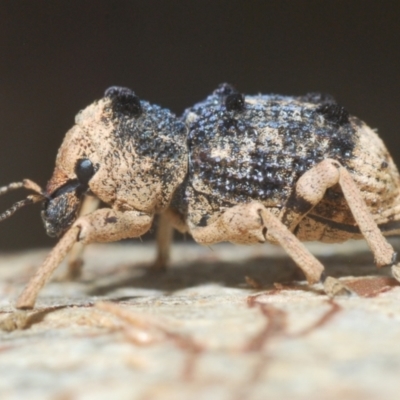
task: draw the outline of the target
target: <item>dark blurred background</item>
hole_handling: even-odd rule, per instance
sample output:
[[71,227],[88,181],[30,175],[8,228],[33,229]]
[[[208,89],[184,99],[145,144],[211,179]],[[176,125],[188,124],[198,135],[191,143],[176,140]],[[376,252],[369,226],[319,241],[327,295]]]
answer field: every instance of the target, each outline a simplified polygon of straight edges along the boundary
[[[66,131],[73,125],[75,113],[102,95],[109,85],[124,85],[132,88],[142,98],[169,108],[179,114],[187,107],[202,99],[220,83],[225,81],[235,84],[240,91],[251,94],[258,93],[302,94],[312,91],[329,92],[350,111],[378,129],[396,160],[400,164],[398,108],[400,104],[400,87],[398,76],[400,69],[400,2],[388,1],[229,1],[73,1],[65,2],[1,0],[0,9],[0,186],[28,177],[44,185],[51,175],[56,152]],[[0,249],[6,250],[54,244],[54,240],[46,237],[39,215],[40,206],[23,209],[12,218],[0,224]],[[0,211],[4,210],[14,201],[22,198],[27,192],[20,191],[0,198]]]

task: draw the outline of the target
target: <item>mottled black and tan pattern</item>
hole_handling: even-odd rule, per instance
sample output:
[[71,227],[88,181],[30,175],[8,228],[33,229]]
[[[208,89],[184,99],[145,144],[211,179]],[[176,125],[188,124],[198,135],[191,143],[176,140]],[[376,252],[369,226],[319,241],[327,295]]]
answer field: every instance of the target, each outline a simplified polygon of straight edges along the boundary
[[[229,109],[226,98],[235,90],[227,85],[221,85],[211,96],[186,111],[184,117],[189,128],[188,145],[190,154],[189,171],[185,193],[186,212],[191,227],[207,225],[222,212],[232,206],[257,200],[277,214],[290,200],[299,177],[323,160],[328,158],[336,160],[350,171],[374,217],[379,224],[383,224],[398,212],[399,196],[399,176],[391,158],[381,140],[367,125],[350,115],[329,96],[314,93],[298,97],[272,95],[244,96],[243,108]],[[302,223],[303,227],[298,230],[301,240],[317,240],[332,241],[338,230],[329,228],[324,232],[316,228],[321,218],[354,227],[355,222],[339,187],[333,187],[328,190],[323,200]],[[345,234],[344,239],[358,235],[354,228],[350,235]]]
[[[55,172],[46,189],[51,199],[47,202],[43,215],[48,232],[53,235],[65,231],[75,220],[81,195],[75,174],[76,162],[81,159],[89,159],[93,164],[95,172],[87,188],[104,202],[117,210],[137,210],[153,214],[170,208],[180,220],[180,229],[192,230],[196,227],[207,226],[229,208],[235,205],[258,201],[278,216],[284,207],[294,208],[301,205],[294,191],[296,183],[302,175],[326,158],[335,159],[350,172],[375,220],[387,235],[399,228],[393,222],[400,211],[399,178],[396,167],[381,140],[366,124],[351,115],[330,96],[313,93],[296,97],[273,95],[243,96],[229,85],[223,84],[205,100],[185,111],[182,122],[167,110],[141,100],[129,89],[113,87],[107,90],[104,98],[94,103],[78,114],[75,126],[68,132],[57,157]],[[338,185],[328,189],[324,197],[301,222],[295,231],[300,240],[318,240],[332,242],[360,237],[360,232]]]
[[[139,99],[129,88],[110,87],[102,98],[77,114],[75,125],[67,134],[59,150],[53,175],[44,191],[33,182],[27,180],[0,188],[0,194],[22,186],[36,193],[0,215],[0,220],[8,217],[25,204],[44,200],[42,216],[47,232],[55,236],[64,235],[17,301],[17,308],[32,308],[39,291],[55,268],[76,243],[108,242],[141,235],[150,230],[155,214],[161,214],[159,221],[157,268],[164,268],[167,263],[173,228],[190,233],[198,243],[207,245],[224,241],[240,244],[272,242],[281,245],[301,269],[310,284],[323,280],[326,293],[332,295],[349,291],[338,281],[322,275],[324,267],[301,242],[306,241],[341,242],[351,238],[365,238],[379,267],[391,265],[393,276],[400,281],[400,263],[396,263],[396,252],[382,235],[400,234],[400,177],[391,157],[377,134],[363,122],[352,116],[330,96],[313,93],[295,97],[272,95],[245,96],[226,83],[205,100],[186,110],[182,118],[178,118],[167,110]],[[88,192],[109,206],[83,215],[81,202]],[[70,272],[78,263],[73,260],[70,264]]]
[[[109,88],[104,98],[92,104],[78,114],[76,118],[76,124],[67,134],[57,156],[55,170],[46,190],[51,201],[46,202],[43,216],[49,233],[62,233],[74,220],[73,216],[62,218],[69,221],[67,225],[51,217],[51,222],[57,225],[56,230],[49,222],[47,210],[55,203],[64,204],[62,197],[71,196],[71,190],[79,197],[76,173],[77,160],[86,159],[90,160],[94,167],[94,174],[88,185],[88,189],[103,202],[119,211],[136,210],[152,214],[163,210],[169,205],[173,193],[185,177],[187,167],[186,128],[183,123],[167,110],[140,100],[129,89],[119,88]],[[65,214],[66,208],[59,208],[59,214]],[[59,192],[60,188],[66,188],[65,193]],[[76,217],[76,207],[72,210]]]

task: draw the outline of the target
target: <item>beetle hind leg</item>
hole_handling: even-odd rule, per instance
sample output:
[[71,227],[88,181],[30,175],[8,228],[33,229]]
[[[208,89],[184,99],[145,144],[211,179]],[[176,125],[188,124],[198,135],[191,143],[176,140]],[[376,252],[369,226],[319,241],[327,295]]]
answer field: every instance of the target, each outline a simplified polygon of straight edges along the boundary
[[361,233],[364,237],[374,255],[376,265],[379,267],[390,266],[394,264],[396,258],[396,254],[393,248],[387,241],[379,229],[370,212],[365,202],[359,189],[347,169],[334,160],[330,159],[326,159],[301,176],[297,183],[294,191],[286,206],[281,212],[280,218],[285,225],[293,232],[301,221],[322,199],[327,189],[337,184],[339,184],[345,198],[348,206],[356,222]]
[[400,281],[400,263],[396,263],[398,264],[394,264],[391,268],[392,275],[399,283]]

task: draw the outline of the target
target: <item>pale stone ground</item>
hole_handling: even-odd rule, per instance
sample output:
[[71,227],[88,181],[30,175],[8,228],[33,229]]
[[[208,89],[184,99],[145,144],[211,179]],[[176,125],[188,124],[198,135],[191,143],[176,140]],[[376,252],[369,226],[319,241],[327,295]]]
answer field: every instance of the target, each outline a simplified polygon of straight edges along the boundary
[[[322,293],[320,286],[308,287],[290,261],[279,248],[271,246],[249,247],[215,246],[212,250],[188,243],[174,246],[172,267],[167,273],[151,273],[145,267],[153,258],[154,248],[148,245],[134,244],[90,246],[85,255],[86,264],[82,279],[76,283],[52,281],[41,293],[36,310],[24,314],[14,313],[14,301],[33,272],[41,263],[47,251],[36,251],[0,256],[0,323],[3,329],[0,333],[0,399],[164,399],[178,400],[197,399],[333,399],[397,399],[400,395],[400,287],[392,280],[384,277],[389,271],[377,271],[363,243],[351,242],[340,246],[310,246],[328,268],[330,274],[343,277],[360,295],[337,298],[331,301]],[[57,272],[55,279],[65,272],[62,266]],[[394,244],[399,250],[400,242]]]

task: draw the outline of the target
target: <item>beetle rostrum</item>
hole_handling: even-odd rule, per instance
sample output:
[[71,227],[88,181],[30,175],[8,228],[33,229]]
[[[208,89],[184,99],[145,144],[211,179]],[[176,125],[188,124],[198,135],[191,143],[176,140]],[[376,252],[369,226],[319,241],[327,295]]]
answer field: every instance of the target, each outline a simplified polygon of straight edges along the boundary
[[41,215],[44,223],[47,234],[52,237],[57,237],[64,233],[71,225],[77,217],[83,195],[88,189],[88,183],[94,174],[95,170],[93,165],[89,159],[84,158],[77,161],[75,170],[76,178],[69,180],[64,184],[53,192],[48,194],[48,198],[44,203]]

